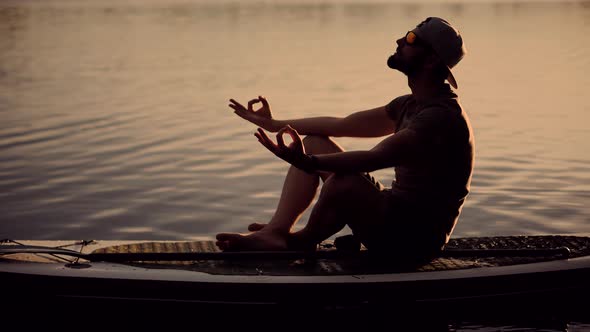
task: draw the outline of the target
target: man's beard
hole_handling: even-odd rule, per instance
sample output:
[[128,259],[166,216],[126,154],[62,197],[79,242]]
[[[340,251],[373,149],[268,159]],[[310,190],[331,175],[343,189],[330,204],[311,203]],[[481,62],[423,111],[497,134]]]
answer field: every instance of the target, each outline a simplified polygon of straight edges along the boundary
[[397,70],[409,76],[416,72],[420,66],[419,65],[417,61],[415,61],[411,63],[406,61],[402,61],[397,54],[393,54],[388,58],[387,63],[387,64],[389,68]]
[[388,57],[387,64],[389,68],[394,69],[399,69],[399,64],[397,60],[395,58],[396,55],[394,54]]

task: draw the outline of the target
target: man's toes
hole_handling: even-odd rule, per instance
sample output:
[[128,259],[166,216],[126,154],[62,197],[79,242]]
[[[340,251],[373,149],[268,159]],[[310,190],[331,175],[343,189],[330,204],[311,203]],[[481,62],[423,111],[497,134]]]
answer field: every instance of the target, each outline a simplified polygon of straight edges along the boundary
[[217,238],[216,245],[223,251],[227,251],[236,250],[241,247],[244,237],[242,234],[234,233],[221,233],[216,235],[216,240]]
[[216,239],[219,241],[231,241],[242,235],[235,233],[220,233],[216,235]]
[[228,244],[230,244],[226,241],[216,241],[216,245],[220,250],[224,251],[228,249]]

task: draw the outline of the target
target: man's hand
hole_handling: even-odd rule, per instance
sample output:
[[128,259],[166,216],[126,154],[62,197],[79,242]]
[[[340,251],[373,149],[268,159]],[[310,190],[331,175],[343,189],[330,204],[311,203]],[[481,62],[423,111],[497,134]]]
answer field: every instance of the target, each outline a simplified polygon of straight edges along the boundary
[[[252,123],[269,131],[274,132],[278,130],[275,125],[270,106],[266,98],[259,96],[258,98],[250,100],[247,108],[235,100],[234,99],[230,99],[231,104],[228,106],[234,109],[234,113],[246,120]],[[262,103],[262,105],[256,112],[253,108],[253,105],[258,103]]]
[[[314,172],[316,167],[314,159],[305,153],[305,148],[299,135],[296,130],[289,126],[285,126],[279,130],[276,136],[278,145],[274,143],[260,127],[255,134],[261,144],[278,157],[298,168],[310,173]],[[293,141],[288,147],[284,144],[283,136],[286,132],[289,134]]]

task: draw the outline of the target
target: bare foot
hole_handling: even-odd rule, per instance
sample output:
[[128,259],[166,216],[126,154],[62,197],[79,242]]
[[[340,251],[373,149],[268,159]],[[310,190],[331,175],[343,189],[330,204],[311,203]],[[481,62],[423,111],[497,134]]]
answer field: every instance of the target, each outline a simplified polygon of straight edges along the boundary
[[260,223],[256,222],[251,224],[248,226],[248,231],[254,232],[262,230],[263,228],[267,226],[267,224],[265,223]]
[[216,244],[222,251],[283,251],[288,249],[287,242],[287,234],[284,235],[278,232],[266,231],[261,230],[257,232],[248,234],[230,233],[221,233],[216,236],[217,241]]

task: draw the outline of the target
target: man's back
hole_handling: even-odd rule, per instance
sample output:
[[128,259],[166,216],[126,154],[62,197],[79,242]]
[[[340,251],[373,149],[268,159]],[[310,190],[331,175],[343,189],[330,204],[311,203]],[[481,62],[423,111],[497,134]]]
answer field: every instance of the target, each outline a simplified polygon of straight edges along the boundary
[[392,184],[392,195],[421,210],[427,208],[430,214],[435,213],[446,220],[444,228],[446,233],[450,234],[462,207],[464,201],[469,192],[474,159],[474,141],[472,129],[467,114],[463,111],[456,94],[451,91],[449,87],[445,85],[445,89],[436,98],[420,103],[411,95],[401,96],[392,101],[387,107],[388,114],[397,125],[396,132],[405,129],[410,129],[414,131],[418,140],[416,144],[416,151],[408,158],[401,161],[395,168],[395,180]]

